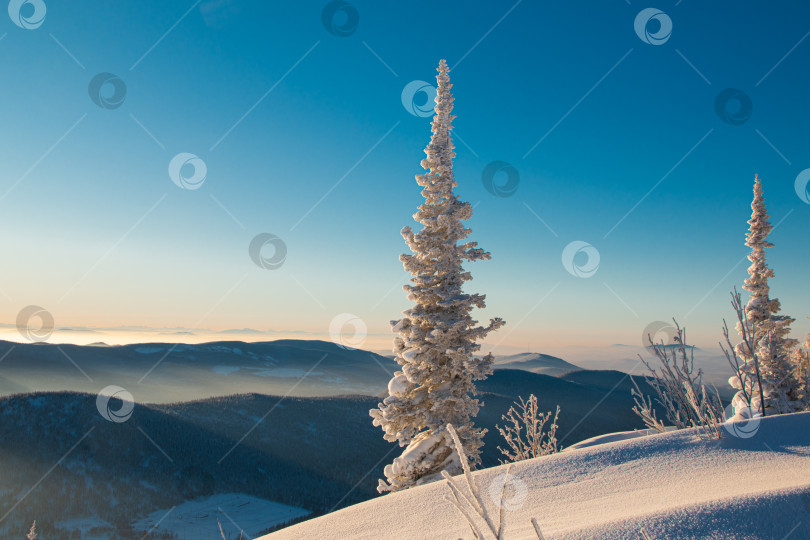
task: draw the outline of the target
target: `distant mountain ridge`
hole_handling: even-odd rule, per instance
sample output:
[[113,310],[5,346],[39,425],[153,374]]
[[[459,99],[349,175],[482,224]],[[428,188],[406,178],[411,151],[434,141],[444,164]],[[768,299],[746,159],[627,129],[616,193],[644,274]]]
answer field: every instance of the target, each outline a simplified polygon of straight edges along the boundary
[[[284,339],[264,342],[218,341],[199,344],[184,344],[159,342],[122,345],[109,345],[99,342],[88,345],[0,342],[0,396],[36,391],[71,391],[95,393],[108,385],[117,385],[128,389],[139,402],[167,403],[241,393],[288,394],[310,397],[349,394],[378,395],[385,392],[392,373],[401,368],[393,358],[360,349],[345,348],[329,341]],[[560,358],[540,353],[522,353],[495,357],[494,369],[514,369],[558,377],[583,369]]]
[[500,356],[495,358],[495,369],[520,369],[536,373],[554,376],[560,376],[575,371],[581,371],[581,368],[560,358],[540,353],[534,353],[528,352],[505,356]]
[[330,342],[315,340],[277,340],[269,342],[220,341],[200,344],[150,343],[109,346],[37,343],[25,344],[0,341],[0,395],[34,391],[60,391],[65,390],[94,393],[111,384],[127,388],[139,402],[172,402],[249,392],[284,395],[292,391],[298,396],[320,396],[346,394],[374,395],[383,390],[397,366],[392,360],[364,350],[344,348]]

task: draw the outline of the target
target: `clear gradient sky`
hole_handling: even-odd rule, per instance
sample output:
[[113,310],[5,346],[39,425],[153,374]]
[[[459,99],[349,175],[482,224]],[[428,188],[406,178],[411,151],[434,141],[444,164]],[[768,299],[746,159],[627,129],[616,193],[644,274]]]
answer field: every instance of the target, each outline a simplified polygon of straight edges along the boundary
[[[637,32],[633,21],[648,4],[635,1],[377,2],[354,0],[324,19],[325,2],[271,2],[256,0],[134,2],[44,0],[46,18],[33,2],[21,6],[23,19],[0,19],[0,111],[0,251],[0,322],[13,324],[20,309],[35,303],[52,313],[57,326],[138,326],[326,332],[335,315],[354,313],[380,342],[388,341],[388,321],[409,305],[400,287],[406,277],[397,256],[406,248],[399,234],[422,199],[415,181],[430,133],[429,119],[412,114],[403,106],[402,91],[412,81],[434,82],[439,58],[449,61],[455,97],[458,195],[475,205],[471,237],[492,252],[493,261],[473,264],[470,290],[487,293],[488,307],[479,317],[502,316],[508,324],[488,341],[515,348],[637,343],[645,325],[676,316],[699,345],[714,346],[724,317],[731,317],[727,293],[747,276],[744,243],[755,172],[762,176],[774,230],[769,260],[776,273],[771,289],[796,321],[794,335],[810,332],[810,291],[808,287],[810,207],[795,191],[796,175],[810,167],[810,7],[806,2],[662,1],[651,6],[661,11]],[[171,158],[185,151],[203,160],[208,173],[198,189],[182,189],[168,177]],[[273,233],[284,242],[288,254],[278,269],[262,269],[251,260],[247,247],[259,233]],[[573,241],[588,242],[599,254],[599,266],[589,278],[575,277],[562,264],[563,249]],[[492,161],[506,161],[520,175],[516,191],[506,198],[487,191],[481,175]],[[125,97],[107,83],[91,100],[89,86],[98,73],[112,73],[126,85]],[[717,96],[727,88],[739,89],[735,97],[716,109]],[[739,104],[750,98],[750,116]]]

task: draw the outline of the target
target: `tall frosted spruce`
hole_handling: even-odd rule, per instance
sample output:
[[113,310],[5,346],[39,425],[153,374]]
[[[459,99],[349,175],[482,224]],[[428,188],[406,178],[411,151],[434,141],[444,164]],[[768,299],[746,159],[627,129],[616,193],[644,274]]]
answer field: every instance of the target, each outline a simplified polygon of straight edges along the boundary
[[[801,407],[802,394],[794,363],[792,351],[797,345],[797,341],[788,337],[793,318],[778,314],[780,310],[779,299],[771,298],[768,280],[774,276],[773,270],[767,266],[765,250],[774,246],[767,239],[773,228],[770,222],[764,199],[761,180],[755,176],[754,197],[751,206],[752,212],[745,244],[753,250],[748,257],[751,262],[743,288],[751,294],[745,309],[745,315],[753,336],[754,348],[758,359],[766,414],[793,412]],[[747,378],[746,387],[755,388],[751,406],[753,415],[761,410],[753,357],[742,342],[737,348],[738,354],[744,359],[743,374]],[[733,400],[736,414],[740,414],[746,406],[741,391]],[[740,391],[743,383],[735,376],[730,379],[729,383]],[[738,325],[738,333],[742,330]]]
[[809,333],[803,347],[796,347],[793,352],[794,354],[793,362],[797,369],[797,378],[801,384],[803,397],[802,402],[804,410],[810,411],[810,335]]
[[471,419],[477,415],[479,408],[474,381],[483,379],[492,373],[492,356],[474,357],[480,349],[478,341],[504,324],[501,318],[491,319],[487,327],[480,326],[471,316],[472,309],[485,307],[485,295],[464,293],[461,286],[473,276],[461,266],[464,261],[489,260],[490,254],[477,247],[477,243],[465,241],[471,231],[462,224],[472,216],[471,205],[458,199],[453,190],[457,185],[453,171],[454,146],[451,137],[453,100],[446,61],[441,60],[438,69],[438,88],[430,142],[425,150],[427,157],[420,163],[427,173],[415,176],[425,200],[413,217],[423,228],[416,233],[408,226],[400,231],[412,253],[399,256],[406,270],[412,274],[411,284],[403,287],[414,306],[403,312],[404,318],[390,323],[398,335],[394,340],[393,351],[402,370],[395,373],[389,384],[389,396],[377,408],[370,411],[374,425],[382,427],[385,439],[408,447],[384,471],[387,481],[379,480],[378,492],[395,491],[439,479],[442,469],[453,475],[461,471],[461,464],[446,426],[453,424],[471,465],[478,465],[484,430],[475,427]]

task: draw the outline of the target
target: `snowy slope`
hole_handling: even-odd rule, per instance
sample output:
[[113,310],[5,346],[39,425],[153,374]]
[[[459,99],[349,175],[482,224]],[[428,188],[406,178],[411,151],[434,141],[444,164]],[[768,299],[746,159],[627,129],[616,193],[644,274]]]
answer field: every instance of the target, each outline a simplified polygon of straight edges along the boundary
[[[619,539],[640,538],[639,529],[643,526],[653,539],[676,538],[810,538],[810,412],[764,418],[751,438],[739,438],[726,434],[722,441],[699,441],[688,431],[676,431],[661,435],[634,438],[573,450],[513,465],[512,473],[526,488],[524,501],[512,500],[505,511],[506,539],[535,538],[529,519],[536,516],[546,539]],[[264,539],[305,538],[471,538],[470,530],[455,508],[444,499],[448,488],[438,483],[380,497],[271,534]],[[496,516],[496,503],[487,495],[496,477],[504,472],[504,466],[481,471],[475,474],[486,503]]]

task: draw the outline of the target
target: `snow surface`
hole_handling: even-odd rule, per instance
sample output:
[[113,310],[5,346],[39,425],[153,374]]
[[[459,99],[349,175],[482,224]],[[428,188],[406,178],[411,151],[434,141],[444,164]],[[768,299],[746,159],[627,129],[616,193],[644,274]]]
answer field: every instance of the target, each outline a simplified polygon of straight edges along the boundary
[[[563,451],[567,451],[595,446],[608,443],[632,439],[638,437],[655,436],[658,432],[652,429],[640,429],[638,430],[619,432],[601,435],[596,436],[564,448]],[[666,428],[671,431],[676,429],[674,426]]]
[[[535,538],[529,519],[536,517],[546,539],[639,539],[642,526],[653,540],[699,538],[759,538],[796,539],[810,538],[810,412],[762,418],[754,435],[742,439],[725,432],[723,440],[699,441],[691,430],[674,431],[659,435],[641,436],[625,433],[626,439],[572,450],[514,464],[511,471],[518,483],[507,492],[515,496],[505,504],[506,539]],[[390,494],[264,536],[266,540],[302,538],[440,538],[444,539],[473,538],[469,528],[454,506],[443,498],[450,492],[442,481]],[[497,497],[489,496],[490,487],[497,487],[505,465],[474,473],[490,514],[497,516]]]
[[154,532],[169,531],[177,534],[179,538],[221,540],[218,522],[222,525],[223,531],[232,538],[237,538],[241,529],[249,538],[270,527],[310,513],[310,511],[242,494],[220,494],[201,499],[186,502],[171,509],[159,510],[133,524],[137,530],[147,530],[156,525]]
[[83,518],[76,518],[54,523],[56,529],[60,531],[71,532],[78,530],[83,534],[82,538],[88,540],[97,536],[88,536],[87,533],[94,529],[101,531],[105,531],[109,532],[115,529],[113,525],[103,519],[95,517],[87,517]]

